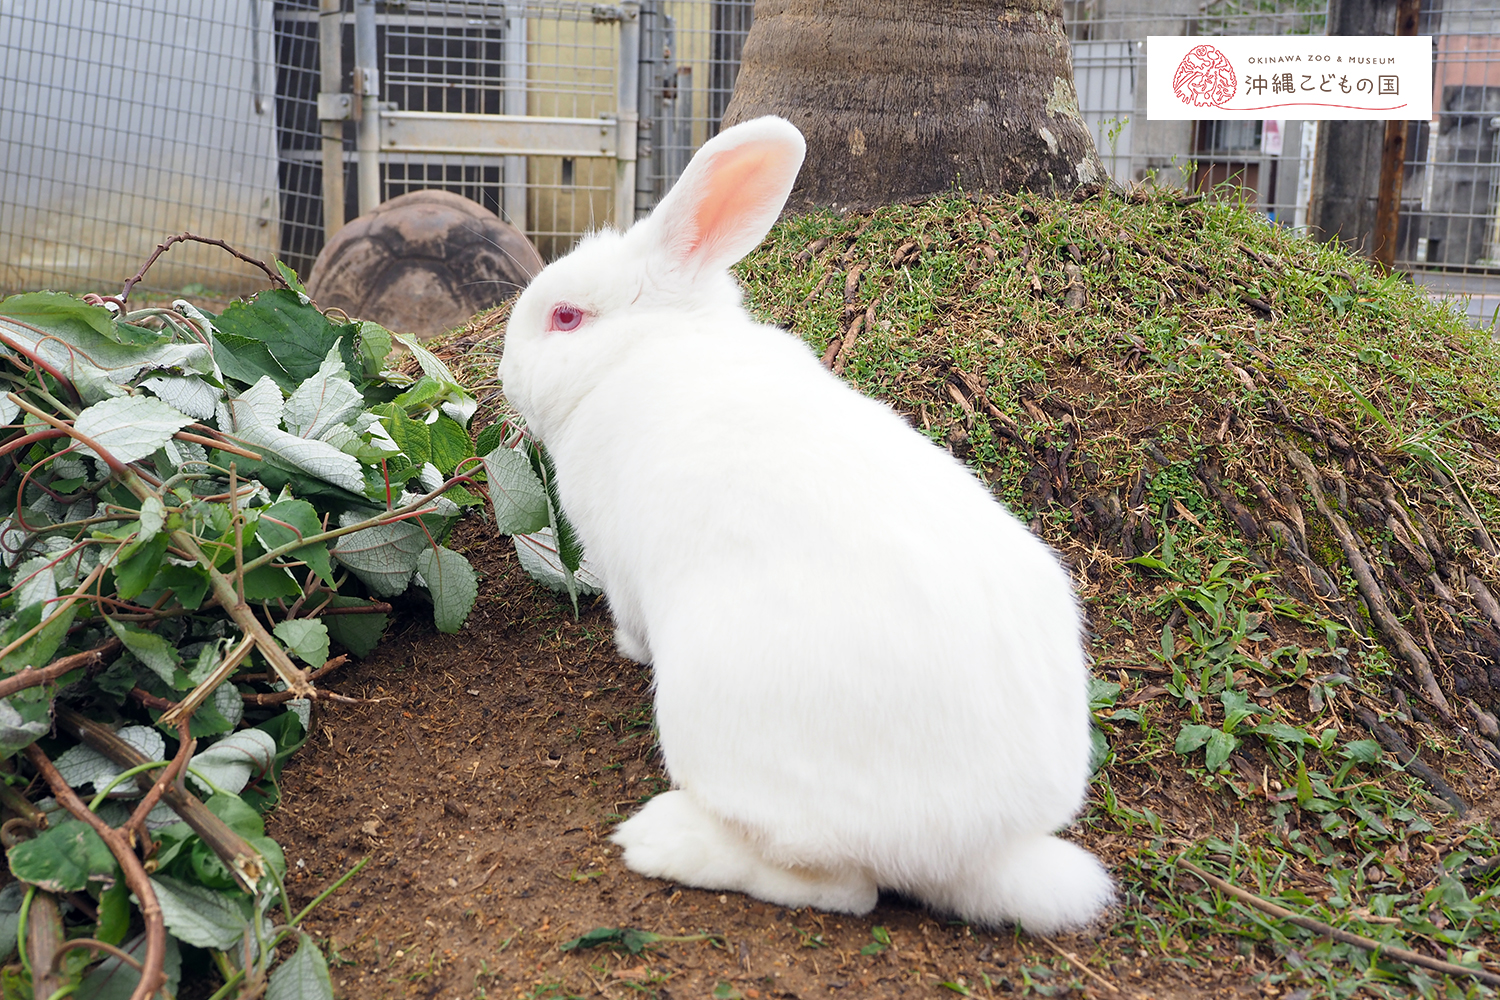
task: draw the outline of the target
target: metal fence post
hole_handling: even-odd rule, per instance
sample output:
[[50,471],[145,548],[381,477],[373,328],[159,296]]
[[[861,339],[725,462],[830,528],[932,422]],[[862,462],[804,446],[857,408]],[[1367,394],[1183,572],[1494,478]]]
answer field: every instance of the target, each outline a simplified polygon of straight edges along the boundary
[[348,117],[346,108],[338,119],[326,118],[324,104],[339,103],[338,99],[347,96],[342,93],[342,31],[341,0],[320,0],[319,17],[320,89],[320,123],[322,138],[322,184],[324,231],[325,240],[331,239],[344,224],[345,206],[345,172],[343,156],[343,119]]
[[375,0],[355,0],[355,91],[360,103],[357,124],[358,178],[358,207],[361,214],[367,214],[381,202],[379,154],[380,150],[379,77],[378,67]]
[[622,231],[629,229],[634,222],[636,194],[637,142],[639,99],[640,7],[635,1],[622,4],[623,13],[620,23],[620,45],[617,87],[618,141],[614,215],[616,227]]
[[[505,10],[506,17],[502,52],[504,80],[503,114],[523,116],[528,113],[527,84],[527,19],[525,3],[507,3]],[[527,229],[527,159],[523,156],[505,156],[502,162],[502,181],[501,208],[505,220],[524,233]]]

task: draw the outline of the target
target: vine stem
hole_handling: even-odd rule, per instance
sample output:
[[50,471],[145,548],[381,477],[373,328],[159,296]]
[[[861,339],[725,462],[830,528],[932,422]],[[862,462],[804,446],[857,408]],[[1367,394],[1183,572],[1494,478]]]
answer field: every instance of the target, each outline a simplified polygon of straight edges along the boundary
[[89,809],[62,777],[46,754],[34,743],[25,748],[24,753],[46,782],[60,805],[76,818],[89,825],[104,842],[121,867],[128,887],[136,896],[141,914],[146,926],[146,946],[142,973],[129,1000],[145,1000],[165,985],[164,961],[166,950],[166,931],[161,907],[147,873],[131,846],[124,830],[112,828]]
[[1323,936],[1373,952],[1401,962],[1449,975],[1471,977],[1486,985],[1500,986],[1500,977],[1483,969],[1476,969],[1441,960],[1433,959],[1419,953],[1336,928],[1311,918],[1297,914],[1207,872],[1184,858],[1178,858],[1178,866],[1201,879],[1211,886],[1239,901],[1272,916]]
[[68,656],[55,661],[44,668],[38,669],[29,666],[0,682],[0,698],[5,698],[19,691],[48,682],[75,670],[103,662],[104,658],[117,651],[123,644],[116,638],[112,638],[101,645],[90,650]]
[[259,268],[268,275],[272,281],[282,288],[289,288],[288,283],[274,270],[264,262],[237,250],[222,240],[204,237],[186,231],[180,234],[170,237],[159,244],[137,273],[127,281],[115,301],[123,307],[133,287],[143,279],[146,273],[159,257],[175,244],[183,242],[197,242],[218,247],[226,251],[240,260]]

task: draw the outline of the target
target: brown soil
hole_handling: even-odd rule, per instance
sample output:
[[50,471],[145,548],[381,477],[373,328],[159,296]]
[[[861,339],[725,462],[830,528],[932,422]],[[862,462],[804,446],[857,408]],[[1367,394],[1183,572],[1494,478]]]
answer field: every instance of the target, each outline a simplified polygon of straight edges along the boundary
[[[1130,997],[1256,996],[1243,957],[1225,955],[1216,978],[1160,966],[1139,969],[1104,932],[1043,940],[949,923],[897,898],[884,898],[871,916],[859,918],[785,909],[740,895],[707,892],[644,878],[625,870],[608,838],[612,824],[665,785],[652,738],[647,671],[614,654],[608,611],[597,601],[575,622],[566,601],[532,583],[517,567],[510,545],[473,518],[454,542],[485,576],[476,610],[460,635],[435,634],[413,608],[370,659],[348,669],[334,688],[380,702],[324,714],[283,778],[284,803],[269,816],[268,832],[286,848],[294,905],[302,906],[361,858],[367,867],[309,918],[308,930],[326,940],[340,997],[666,997],[958,996],[944,982],[965,986],[979,996],[1021,991],[1028,977],[1062,995],[1114,995],[1060,953],[1086,961]],[[711,939],[659,944],[640,954],[599,949],[562,952],[558,945],[597,927],[633,927],[667,935],[711,934]],[[876,926],[887,928],[892,946],[877,955],[861,955]],[[1122,849],[1116,837],[1080,837],[1106,856]]]

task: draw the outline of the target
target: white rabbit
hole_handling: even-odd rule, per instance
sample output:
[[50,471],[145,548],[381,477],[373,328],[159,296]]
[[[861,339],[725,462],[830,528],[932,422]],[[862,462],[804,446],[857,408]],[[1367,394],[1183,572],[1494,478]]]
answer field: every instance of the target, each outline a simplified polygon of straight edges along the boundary
[[768,116],[727,129],[705,145],[652,215],[624,233],[598,232],[538,274],[513,307],[500,368],[504,391],[552,454],[561,500],[605,588],[622,654],[653,666],[661,750],[675,789],[655,797],[614,832],[628,868],[706,890],[736,890],[786,906],[867,913],[884,887],[981,925],[1016,921],[1038,934],[1086,924],[1113,899],[1112,881],[1093,855],[1050,834],[1073,818],[1085,796],[1090,750],[1086,668],[1070,581],[1055,557],[957,461],[907,426],[893,411],[843,385],[796,336],[750,319],[728,267],[757,245],[776,219],[804,157],[804,140],[790,122]]

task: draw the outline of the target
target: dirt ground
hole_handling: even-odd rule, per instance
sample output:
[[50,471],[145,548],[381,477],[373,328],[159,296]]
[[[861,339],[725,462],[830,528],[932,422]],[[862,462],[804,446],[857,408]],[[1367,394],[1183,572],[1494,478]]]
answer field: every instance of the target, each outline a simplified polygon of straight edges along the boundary
[[[284,803],[269,816],[268,832],[285,847],[294,903],[300,907],[364,856],[368,866],[310,917],[307,929],[328,941],[336,992],[346,998],[635,997],[991,996],[1029,991],[1054,996],[1204,997],[1260,995],[1241,960],[1218,963],[1216,979],[1168,965],[1136,966],[1098,932],[1043,940],[949,923],[893,896],[864,919],[788,910],[735,894],[718,894],[647,879],[625,870],[607,837],[613,825],[666,784],[652,743],[647,671],[614,654],[608,611],[597,601],[575,622],[566,601],[532,583],[518,568],[508,540],[491,536],[477,517],[463,525],[454,542],[484,575],[478,607],[460,635],[434,633],[415,610],[397,620],[385,642],[367,661],[348,667],[330,688],[379,703],[322,714],[311,740],[284,772]],[[638,954],[605,948],[561,951],[559,945],[598,927],[633,928],[696,940],[657,943]],[[1090,844],[1108,856],[1113,844]]]

